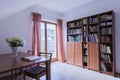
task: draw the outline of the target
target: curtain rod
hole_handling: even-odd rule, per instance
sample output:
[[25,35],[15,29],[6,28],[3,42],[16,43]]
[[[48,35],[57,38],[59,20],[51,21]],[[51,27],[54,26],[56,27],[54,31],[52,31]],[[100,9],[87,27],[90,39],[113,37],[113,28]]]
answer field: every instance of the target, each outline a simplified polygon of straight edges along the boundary
[[41,15],[41,17],[44,17],[42,18],[47,17],[55,20],[59,19],[63,20],[60,18],[56,18],[49,15],[38,13],[40,12],[33,12],[31,13],[36,13],[37,15],[37,13]]

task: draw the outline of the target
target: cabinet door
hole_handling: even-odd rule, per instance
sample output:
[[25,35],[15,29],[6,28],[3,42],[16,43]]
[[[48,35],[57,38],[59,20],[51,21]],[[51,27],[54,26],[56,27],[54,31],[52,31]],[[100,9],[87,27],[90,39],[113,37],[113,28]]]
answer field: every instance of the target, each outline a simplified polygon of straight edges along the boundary
[[88,45],[88,51],[89,59],[88,64],[89,62],[89,68],[95,70],[99,70],[99,56],[98,47],[98,43],[96,42],[89,42]]
[[79,66],[82,66],[82,43],[78,42],[76,43],[75,44],[75,64]]
[[74,64],[74,43],[72,42],[68,42],[67,45],[67,62],[73,64]]

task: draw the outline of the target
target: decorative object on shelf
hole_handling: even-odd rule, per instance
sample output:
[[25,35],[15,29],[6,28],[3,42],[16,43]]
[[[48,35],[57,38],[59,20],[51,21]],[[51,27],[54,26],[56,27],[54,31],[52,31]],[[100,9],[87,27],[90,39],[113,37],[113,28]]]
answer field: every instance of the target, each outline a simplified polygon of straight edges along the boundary
[[13,57],[17,57],[18,56],[17,49],[19,46],[23,47],[24,43],[24,42],[23,38],[19,37],[20,36],[16,36],[14,37],[10,37],[6,39],[7,44],[8,43],[12,50],[12,55]]

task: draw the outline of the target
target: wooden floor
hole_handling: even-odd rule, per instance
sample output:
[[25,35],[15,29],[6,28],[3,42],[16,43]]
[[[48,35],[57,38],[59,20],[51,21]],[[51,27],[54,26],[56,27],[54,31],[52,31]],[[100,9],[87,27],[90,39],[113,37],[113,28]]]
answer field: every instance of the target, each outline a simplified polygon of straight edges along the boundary
[[[90,70],[80,67],[72,65],[65,63],[57,62],[53,62],[51,65],[51,80],[120,80],[119,76],[117,77],[115,77],[104,74],[94,71]],[[0,78],[0,80],[10,80],[10,77],[6,77],[4,78]],[[44,76],[39,80],[45,80],[45,76]],[[34,79],[28,78],[25,80],[36,80]],[[23,80],[22,77],[22,76],[17,80]]]

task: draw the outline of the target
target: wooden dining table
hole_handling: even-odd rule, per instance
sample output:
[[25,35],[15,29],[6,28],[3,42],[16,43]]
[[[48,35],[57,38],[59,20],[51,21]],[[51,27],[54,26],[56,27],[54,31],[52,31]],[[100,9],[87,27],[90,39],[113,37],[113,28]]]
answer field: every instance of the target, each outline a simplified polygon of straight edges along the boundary
[[[51,80],[50,64],[50,62],[49,58],[43,57],[42,57],[39,59],[31,61],[25,60],[22,59],[25,57],[30,56],[32,55],[22,52],[18,52],[18,57],[14,58],[13,56],[12,58],[12,55],[8,53],[9,54],[1,54],[0,57],[0,74],[7,73],[5,72],[9,72],[13,73],[14,71],[14,74],[17,70],[24,69],[31,66],[41,63],[45,63],[47,72],[46,75],[46,80]],[[11,80],[17,80],[17,74],[16,76],[15,74],[14,79]]]

